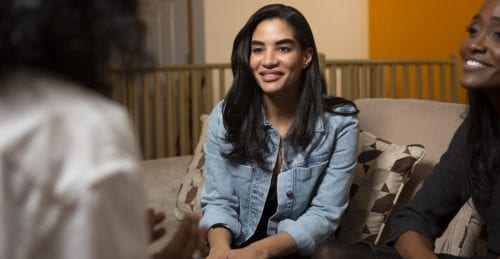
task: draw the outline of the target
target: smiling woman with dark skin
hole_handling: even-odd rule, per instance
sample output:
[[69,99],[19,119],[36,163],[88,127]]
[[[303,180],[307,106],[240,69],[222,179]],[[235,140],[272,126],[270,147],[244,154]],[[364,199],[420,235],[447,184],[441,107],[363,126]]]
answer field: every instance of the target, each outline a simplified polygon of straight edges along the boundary
[[466,118],[455,134],[446,152],[443,156],[412,201],[395,216],[392,222],[392,232],[387,243],[394,246],[395,250],[390,247],[370,247],[366,244],[359,244],[352,246],[341,244],[329,244],[317,249],[315,258],[382,258],[461,258],[451,255],[434,253],[434,240],[443,233],[449,222],[467,200],[471,197],[478,212],[485,221],[485,227],[488,233],[487,255],[467,258],[500,258],[500,0],[486,0],[467,28],[469,37],[464,40],[460,49],[463,65],[461,84],[468,90],[469,102]]

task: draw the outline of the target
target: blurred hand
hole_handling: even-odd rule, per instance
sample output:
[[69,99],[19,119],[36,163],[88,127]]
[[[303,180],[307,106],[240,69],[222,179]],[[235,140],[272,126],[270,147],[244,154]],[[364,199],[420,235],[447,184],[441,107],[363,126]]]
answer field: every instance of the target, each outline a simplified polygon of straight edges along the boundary
[[169,243],[153,258],[158,259],[160,258],[165,259],[191,259],[193,255],[196,250],[201,250],[204,246],[206,234],[206,229],[199,229],[198,224],[200,217],[190,214],[186,214],[177,229]]
[[150,239],[151,241],[150,242],[152,243],[158,240],[165,235],[166,231],[167,230],[163,227],[158,227],[158,226],[165,218],[165,214],[161,212],[158,212],[151,208],[148,208],[146,212],[147,213],[148,223],[151,235]]

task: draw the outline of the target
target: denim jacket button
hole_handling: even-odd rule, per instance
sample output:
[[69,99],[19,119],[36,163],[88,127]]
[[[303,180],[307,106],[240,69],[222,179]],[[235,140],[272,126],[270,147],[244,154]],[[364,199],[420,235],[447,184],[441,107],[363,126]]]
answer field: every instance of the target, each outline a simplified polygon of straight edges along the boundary
[[286,194],[286,196],[290,199],[294,198],[292,197],[294,196],[292,191],[288,191]]

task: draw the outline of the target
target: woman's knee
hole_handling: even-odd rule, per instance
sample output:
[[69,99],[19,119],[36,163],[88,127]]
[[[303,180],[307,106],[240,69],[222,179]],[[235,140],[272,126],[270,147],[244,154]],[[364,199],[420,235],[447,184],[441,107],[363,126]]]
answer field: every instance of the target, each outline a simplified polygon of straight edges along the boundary
[[337,241],[334,242],[323,244],[317,247],[312,257],[314,259],[327,259],[331,258],[340,259],[364,259],[377,258],[373,253],[370,248],[363,245],[350,244],[342,243]]

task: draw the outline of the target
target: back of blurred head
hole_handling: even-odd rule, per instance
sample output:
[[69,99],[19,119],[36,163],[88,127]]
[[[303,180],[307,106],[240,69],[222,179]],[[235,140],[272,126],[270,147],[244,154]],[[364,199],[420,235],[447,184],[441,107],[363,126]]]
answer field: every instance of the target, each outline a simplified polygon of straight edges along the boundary
[[102,92],[106,92],[106,86],[107,70],[111,56],[117,54],[123,62],[129,64],[145,56],[142,47],[144,27],[137,15],[138,0],[0,0],[0,78],[4,78],[14,71],[21,69],[36,69],[45,71],[79,83],[89,88]]

